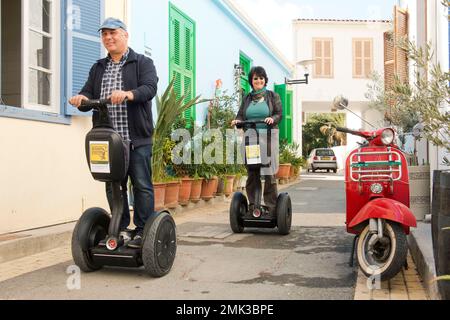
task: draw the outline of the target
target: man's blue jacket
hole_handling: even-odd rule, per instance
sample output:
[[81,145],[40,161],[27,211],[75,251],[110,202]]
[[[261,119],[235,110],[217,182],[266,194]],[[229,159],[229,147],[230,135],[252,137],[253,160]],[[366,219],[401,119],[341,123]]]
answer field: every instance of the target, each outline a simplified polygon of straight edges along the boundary
[[[130,48],[128,58],[122,69],[124,86],[123,91],[132,91],[134,95],[134,101],[127,102],[129,132],[132,144],[135,147],[152,144],[153,125],[152,106],[151,100],[156,96],[158,79],[153,60],[143,55],[137,53]],[[83,95],[90,99],[100,99],[101,87],[103,77],[107,63],[107,57],[98,61],[92,67],[87,81],[79,94]],[[98,119],[98,114],[94,111],[93,118],[94,124]]]

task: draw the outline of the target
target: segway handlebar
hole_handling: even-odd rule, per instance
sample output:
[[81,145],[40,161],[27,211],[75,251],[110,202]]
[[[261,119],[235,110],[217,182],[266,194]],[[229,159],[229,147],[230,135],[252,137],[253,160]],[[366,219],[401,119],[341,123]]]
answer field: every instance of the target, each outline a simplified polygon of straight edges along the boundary
[[270,125],[269,125],[264,121],[263,120],[253,121],[248,120],[246,121],[241,121],[237,123],[236,124],[236,128],[241,129],[250,127],[251,128],[256,128],[256,125],[260,124],[264,124],[268,126],[272,126]]
[[83,101],[78,109],[83,112],[85,112],[95,109],[99,110],[100,108],[105,107],[109,104],[111,104],[111,99],[96,99],[94,100],[85,100]]

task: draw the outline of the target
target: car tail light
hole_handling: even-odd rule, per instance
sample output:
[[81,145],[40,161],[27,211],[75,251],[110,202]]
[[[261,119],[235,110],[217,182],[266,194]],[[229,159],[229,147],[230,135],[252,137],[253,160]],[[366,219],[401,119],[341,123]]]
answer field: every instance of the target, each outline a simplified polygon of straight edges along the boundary
[[319,159],[316,155],[314,158],[315,161],[319,160]]
[[338,159],[335,157],[333,157],[333,161],[336,161]]

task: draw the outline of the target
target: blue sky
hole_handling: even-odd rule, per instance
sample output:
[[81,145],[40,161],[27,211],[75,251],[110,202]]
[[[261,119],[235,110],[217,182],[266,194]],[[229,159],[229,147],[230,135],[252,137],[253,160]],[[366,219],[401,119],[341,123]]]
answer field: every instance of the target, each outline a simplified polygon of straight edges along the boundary
[[233,0],[234,3],[243,10],[280,50],[288,59],[292,60],[292,20],[300,18],[323,18],[346,19],[364,19],[377,20],[392,19],[393,8],[399,0],[297,0]]

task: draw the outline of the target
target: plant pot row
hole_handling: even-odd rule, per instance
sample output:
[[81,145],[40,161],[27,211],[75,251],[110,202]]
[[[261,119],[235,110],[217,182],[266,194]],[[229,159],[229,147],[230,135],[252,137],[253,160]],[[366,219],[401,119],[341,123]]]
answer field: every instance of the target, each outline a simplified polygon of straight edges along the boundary
[[277,179],[290,180],[298,178],[300,171],[299,167],[298,169],[292,165],[288,163],[289,164],[281,164],[280,163],[278,172],[276,176]]
[[[159,211],[166,208],[170,209],[174,209],[179,205],[186,206],[190,203],[196,203],[202,200],[208,201],[215,197],[224,195],[228,197],[235,191],[245,188],[245,177],[237,178],[233,175],[228,175],[221,179],[215,177],[211,179],[195,179],[186,177],[176,181],[164,183],[154,183],[155,210]],[[280,164],[276,178],[284,180],[296,179],[298,176],[298,171],[290,164]]]
[[229,196],[240,187],[235,183],[235,176],[231,175],[221,179],[215,177],[211,179],[203,179],[205,178],[195,179],[186,177],[178,181],[163,183],[154,183],[155,212],[166,208],[170,209],[174,209],[179,205],[185,206],[192,202],[192,203],[196,203],[202,200],[208,201],[217,196]]

